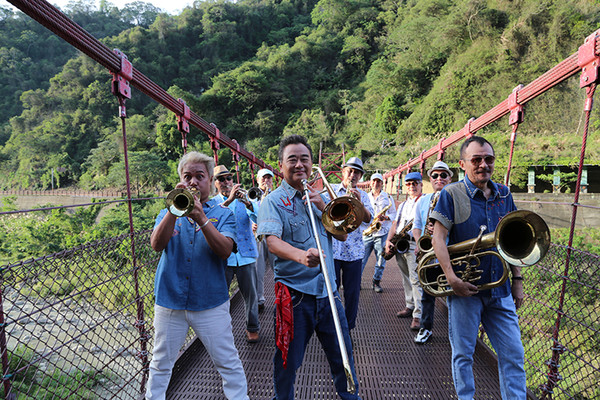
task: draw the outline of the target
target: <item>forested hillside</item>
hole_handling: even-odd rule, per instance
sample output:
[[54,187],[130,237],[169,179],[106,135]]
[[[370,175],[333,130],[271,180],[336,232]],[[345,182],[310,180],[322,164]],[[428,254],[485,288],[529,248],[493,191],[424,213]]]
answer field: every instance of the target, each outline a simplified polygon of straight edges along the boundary
[[[505,99],[517,84],[526,84],[573,53],[594,30],[600,28],[600,0],[410,0],[406,1],[348,0],[243,0],[235,2],[199,1],[178,16],[162,14],[152,6],[137,1],[121,10],[104,1],[98,11],[81,0],[64,12],[110,47],[122,50],[136,68],[177,97],[183,97],[194,111],[250,150],[275,165],[277,145],[281,136],[297,132],[307,136],[317,150],[321,141],[326,151],[339,151],[342,144],[348,153],[363,157],[369,170],[387,170],[413,157]],[[60,186],[75,185],[87,189],[124,186],[122,143],[116,103],[110,91],[110,74],[22,14],[0,9],[0,168],[0,188],[50,188],[53,169]],[[513,182],[522,185],[527,165],[576,164],[581,140],[580,121],[584,95],[574,78],[527,105],[525,121],[520,127]],[[128,104],[127,138],[134,183],[145,189],[167,188],[174,183],[173,162],[182,152],[174,115],[136,91]],[[496,144],[500,169],[506,162],[510,129],[506,118],[482,132]],[[589,163],[600,161],[600,126],[595,116],[587,153]],[[209,151],[206,136],[193,130],[188,139],[192,148]]]

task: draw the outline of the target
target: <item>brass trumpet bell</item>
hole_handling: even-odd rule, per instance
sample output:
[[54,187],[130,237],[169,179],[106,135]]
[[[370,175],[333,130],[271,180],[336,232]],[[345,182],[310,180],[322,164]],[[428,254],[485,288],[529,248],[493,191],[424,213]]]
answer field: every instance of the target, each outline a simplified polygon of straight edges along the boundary
[[169,212],[178,217],[187,216],[194,208],[194,196],[192,192],[186,189],[180,188],[176,188],[170,192],[167,196],[166,201],[166,206]]
[[262,196],[263,195],[263,191],[258,187],[253,187],[249,189],[248,188],[246,196],[249,201],[255,201],[259,200]]
[[[451,257],[451,264],[456,273],[463,281],[467,281],[477,286],[479,290],[485,290],[500,286],[508,279],[508,264],[519,266],[530,266],[540,261],[546,254],[551,243],[550,232],[546,223],[540,216],[533,212],[526,210],[519,210],[507,214],[499,223],[495,231],[484,235],[480,234],[477,238],[471,239],[448,246],[448,251]],[[418,277],[424,291],[435,297],[447,296],[454,294],[439,263],[433,250],[431,250],[422,256],[417,269]],[[503,274],[497,281],[480,285],[476,285],[482,273],[478,268],[482,257],[487,255],[498,257],[503,265]],[[481,250],[496,247],[496,251],[492,250]]]

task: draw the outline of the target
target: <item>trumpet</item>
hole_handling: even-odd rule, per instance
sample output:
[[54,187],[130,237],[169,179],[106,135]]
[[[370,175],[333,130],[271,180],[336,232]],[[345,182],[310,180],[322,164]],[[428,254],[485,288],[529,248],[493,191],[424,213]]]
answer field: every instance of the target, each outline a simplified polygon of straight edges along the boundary
[[[323,253],[320,239],[320,235],[317,229],[314,213],[311,202],[308,200],[308,208],[311,226],[316,243],[320,258],[321,272],[323,275],[331,310],[341,355],[343,367],[347,378],[347,391],[353,394],[356,392],[356,388],[350,365],[346,347],[337,310],[336,301],[334,296],[330,277],[326,265]],[[303,179],[302,182],[306,199],[309,199],[309,191],[307,179]],[[326,182],[324,177],[322,181]],[[323,216],[326,214],[323,211]],[[326,230],[328,228],[324,226]]]
[[384,215],[391,206],[392,204],[390,203],[375,216],[372,221],[368,228],[364,230],[362,234],[365,236],[369,236],[379,231],[380,230],[382,226],[382,222],[377,219]]
[[176,188],[169,192],[165,200],[168,211],[177,217],[181,217],[186,216],[194,209],[194,204],[195,202],[194,197],[198,192],[196,189],[190,189]]
[[263,195],[263,191],[258,187],[253,187],[247,190],[239,188],[236,193],[236,197],[239,199],[245,200],[249,202],[251,201],[255,201],[259,200],[262,196]]
[[383,256],[385,260],[390,260],[394,255],[397,252],[402,254],[408,252],[410,245],[410,237],[408,233],[412,228],[413,221],[411,218],[401,230],[397,230],[396,232],[390,240],[393,246],[390,252],[384,251]]
[[[496,231],[483,235],[486,226],[481,225],[479,235],[475,238],[448,246],[448,251],[451,256],[451,264],[457,275],[461,280],[477,285],[478,290],[485,290],[500,286],[508,279],[508,264],[519,266],[528,266],[536,263],[545,257],[551,242],[548,226],[540,216],[533,212],[525,210],[518,210],[508,214],[499,222]],[[420,283],[424,291],[435,297],[448,296],[454,294],[439,263],[435,262],[436,256],[433,249],[425,254],[418,264],[417,271]],[[503,266],[503,274],[497,281],[479,285],[476,283],[480,278],[483,271],[478,268],[481,262],[480,258],[487,255],[499,258]],[[496,247],[497,251],[491,250],[484,250]]]
[[323,184],[331,199],[326,205],[322,214],[322,223],[327,231],[334,235],[338,235],[350,233],[357,229],[363,221],[364,215],[364,208],[361,202],[352,195],[337,196],[328,182],[321,168],[317,166],[312,167],[320,176],[323,181]]

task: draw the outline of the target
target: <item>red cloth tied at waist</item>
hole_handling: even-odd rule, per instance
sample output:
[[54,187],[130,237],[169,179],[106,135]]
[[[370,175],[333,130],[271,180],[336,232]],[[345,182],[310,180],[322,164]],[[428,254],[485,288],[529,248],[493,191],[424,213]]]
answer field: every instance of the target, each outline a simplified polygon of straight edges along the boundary
[[280,282],[275,282],[275,293],[276,297],[275,301],[276,309],[276,344],[282,353],[283,367],[287,369],[287,357],[290,343],[293,338],[294,327],[293,326],[293,308],[292,299],[288,287]]

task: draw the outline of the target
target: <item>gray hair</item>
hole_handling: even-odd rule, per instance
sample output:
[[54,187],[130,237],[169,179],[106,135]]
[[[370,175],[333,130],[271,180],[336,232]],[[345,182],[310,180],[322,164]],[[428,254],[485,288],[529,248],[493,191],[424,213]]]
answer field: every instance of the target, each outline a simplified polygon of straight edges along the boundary
[[183,155],[179,162],[178,169],[178,174],[181,180],[184,166],[189,163],[203,163],[207,170],[210,179],[212,180],[214,173],[214,168],[215,164],[213,158],[205,154],[196,151],[192,151]]

